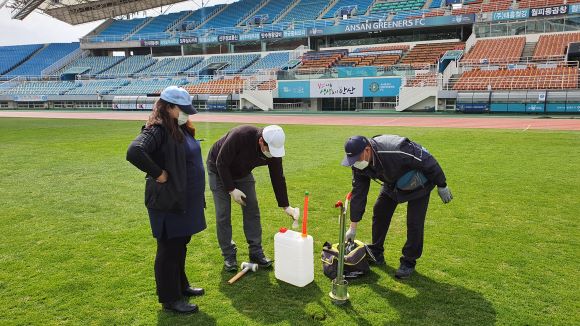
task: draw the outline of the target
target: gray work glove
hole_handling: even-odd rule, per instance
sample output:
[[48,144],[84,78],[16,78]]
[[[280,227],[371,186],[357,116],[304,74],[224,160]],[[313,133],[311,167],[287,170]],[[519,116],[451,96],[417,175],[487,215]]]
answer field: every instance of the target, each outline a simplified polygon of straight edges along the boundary
[[351,222],[351,225],[347,231],[345,235],[345,240],[347,241],[351,240],[354,241],[356,236],[356,234],[357,222]]
[[235,189],[229,193],[233,200],[239,204],[243,206],[245,206],[246,205],[244,199],[246,199],[246,195],[240,190],[236,188],[237,189]]
[[449,188],[450,187],[438,187],[438,193],[443,202],[444,203],[446,204],[450,202],[453,198],[453,197]]

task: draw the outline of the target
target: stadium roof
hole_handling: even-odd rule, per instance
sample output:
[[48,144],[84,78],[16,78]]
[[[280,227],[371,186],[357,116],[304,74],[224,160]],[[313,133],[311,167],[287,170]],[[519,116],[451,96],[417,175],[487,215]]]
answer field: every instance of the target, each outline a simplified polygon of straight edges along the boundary
[[23,20],[32,12],[37,9],[50,16],[72,25],[76,25],[138,12],[159,7],[173,4],[185,1],[183,0],[0,0],[0,9],[3,4],[7,7],[12,9],[11,15],[13,19]]

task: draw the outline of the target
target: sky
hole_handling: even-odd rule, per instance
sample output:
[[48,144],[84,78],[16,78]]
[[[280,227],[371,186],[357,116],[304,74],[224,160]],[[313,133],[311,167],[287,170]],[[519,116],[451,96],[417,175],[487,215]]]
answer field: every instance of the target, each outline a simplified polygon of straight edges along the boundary
[[[102,23],[102,21],[73,26],[36,11],[31,14],[22,21],[18,20],[14,20],[10,18],[11,9],[3,8],[0,11],[0,46],[9,45],[34,44],[38,44],[62,42],[73,42],[77,41]],[[169,8],[167,13],[185,10],[190,10],[199,8],[200,1],[191,0],[174,5]],[[234,0],[208,0],[209,5],[234,2]],[[159,14],[161,10],[155,9],[147,12],[147,16],[155,16]]]

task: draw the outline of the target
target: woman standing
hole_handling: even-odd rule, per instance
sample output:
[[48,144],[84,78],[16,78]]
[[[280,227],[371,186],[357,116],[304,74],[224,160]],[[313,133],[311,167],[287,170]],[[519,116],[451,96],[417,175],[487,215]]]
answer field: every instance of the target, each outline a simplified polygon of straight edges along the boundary
[[191,288],[185,273],[185,263],[187,247],[192,235],[204,230],[206,226],[204,213],[205,203],[205,174],[199,141],[195,139],[195,129],[188,116],[197,113],[192,106],[189,93],[182,88],[171,86],[163,91],[141,133],[130,145],[127,152],[127,160],[146,174],[145,193],[145,204],[148,210],[152,232],[157,241],[157,251],[154,268],[158,298],[164,309],[182,313],[193,313],[199,310],[197,305],[188,303],[187,297],[205,294],[203,288]]

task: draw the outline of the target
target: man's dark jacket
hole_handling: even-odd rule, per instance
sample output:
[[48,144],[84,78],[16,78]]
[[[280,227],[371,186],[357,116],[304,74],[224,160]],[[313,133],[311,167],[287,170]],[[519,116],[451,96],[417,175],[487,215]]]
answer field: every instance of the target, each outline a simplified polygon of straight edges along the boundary
[[[352,167],[352,196],[350,208],[350,219],[354,222],[359,222],[364,214],[371,180],[376,180],[383,184],[381,191],[385,193],[396,202],[401,203],[422,197],[430,193],[435,186],[446,187],[446,178],[444,173],[437,161],[423,146],[411,141],[407,138],[395,135],[380,135],[369,139],[373,156],[372,163],[362,171]],[[396,183],[399,178],[411,170],[421,171],[428,179],[426,183],[413,191],[404,191],[396,188]]]

